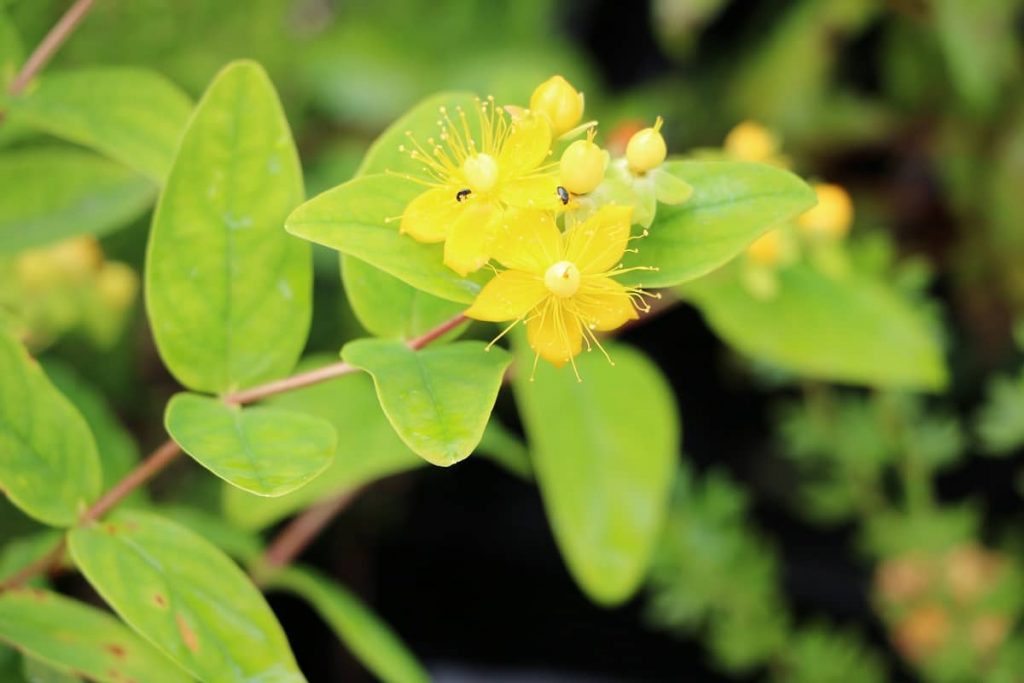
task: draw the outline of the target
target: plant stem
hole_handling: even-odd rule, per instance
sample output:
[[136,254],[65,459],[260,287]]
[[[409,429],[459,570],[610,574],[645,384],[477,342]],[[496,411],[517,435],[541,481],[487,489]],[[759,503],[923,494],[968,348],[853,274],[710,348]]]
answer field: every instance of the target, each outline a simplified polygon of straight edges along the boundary
[[21,93],[38,73],[50,60],[83,20],[94,4],[95,0],[77,0],[65,13],[52,28],[29,57],[8,88],[10,96],[17,95]]
[[[332,500],[313,506],[290,523],[271,545],[265,558],[269,564],[278,567],[286,565],[307,546],[331,519],[344,508],[357,492],[349,491]],[[95,522],[116,506],[133,491],[149,481],[178,457],[182,451],[176,442],[168,439],[89,508],[80,518],[79,525]],[[261,385],[225,397],[225,401],[234,405],[251,403],[267,397],[315,384],[357,371],[355,367],[343,361],[318,369]],[[0,585],[0,592],[20,586],[36,575],[47,571],[61,559],[65,542],[63,537],[57,547],[35,562],[23,568]],[[418,350],[435,341],[468,320],[463,314],[459,314],[406,343],[411,349]]]

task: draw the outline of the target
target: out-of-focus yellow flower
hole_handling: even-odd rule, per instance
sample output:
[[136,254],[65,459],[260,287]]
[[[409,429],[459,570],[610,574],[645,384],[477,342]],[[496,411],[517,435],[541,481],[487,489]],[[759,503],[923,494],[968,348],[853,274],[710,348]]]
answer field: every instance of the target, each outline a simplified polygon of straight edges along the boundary
[[660,131],[664,121],[659,115],[653,127],[645,128],[633,134],[626,147],[626,159],[630,170],[636,174],[643,174],[659,166],[667,156],[667,147],[664,139]]
[[545,163],[551,148],[551,131],[547,122],[538,116],[527,113],[514,120],[491,99],[477,102],[480,135],[474,136],[466,113],[459,108],[455,122],[443,107],[439,142],[431,138],[424,147],[410,135],[410,156],[423,164],[428,178],[413,178],[431,188],[409,203],[401,218],[400,230],[418,241],[429,243],[444,242],[444,263],[462,276],[477,270],[490,260],[494,240],[504,210],[509,207],[556,209],[559,205],[554,165]]
[[506,213],[508,223],[495,257],[508,269],[497,274],[482,290],[466,315],[475,319],[494,322],[513,321],[499,337],[521,322],[526,322],[528,342],[537,355],[560,367],[574,358],[584,346],[601,348],[594,332],[612,330],[637,317],[637,310],[650,310],[643,297],[654,295],[622,285],[613,277],[637,268],[622,268],[621,260],[630,238],[632,208],[610,205],[602,208],[588,219],[562,234],[556,226],[554,216],[549,212],[518,210]]
[[584,95],[579,92],[563,77],[559,75],[555,75],[537,87],[532,94],[530,101],[530,110],[544,117],[550,123],[553,135],[557,137],[574,128],[581,120],[584,109]]
[[724,150],[730,156],[742,161],[770,163],[777,163],[780,150],[780,143],[777,137],[761,124],[751,121],[745,121],[734,127],[727,135],[724,144]]
[[817,196],[818,204],[798,217],[797,223],[801,231],[807,236],[813,238],[840,239],[846,236],[852,226],[853,216],[853,204],[850,196],[844,188],[835,184],[818,183],[813,186]]
[[785,254],[784,233],[779,229],[773,229],[761,236],[747,248],[747,256],[753,262],[761,266],[773,267],[781,263]]
[[571,193],[581,195],[590,193],[602,182],[609,159],[608,153],[593,142],[595,134],[594,129],[590,129],[586,140],[578,140],[569,145],[562,155],[559,166],[561,186]]
[[101,302],[110,308],[117,310],[127,309],[134,301],[137,293],[139,281],[135,271],[127,264],[116,262],[107,262],[96,275],[96,292]]

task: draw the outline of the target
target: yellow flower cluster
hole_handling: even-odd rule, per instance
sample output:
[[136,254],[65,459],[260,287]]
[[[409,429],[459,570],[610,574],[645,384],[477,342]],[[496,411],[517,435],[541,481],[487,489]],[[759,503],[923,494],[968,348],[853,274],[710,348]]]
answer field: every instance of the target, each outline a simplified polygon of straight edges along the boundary
[[[423,177],[413,178],[428,188],[409,203],[401,216],[400,231],[423,243],[444,243],[443,264],[463,277],[488,265],[496,271],[466,314],[478,320],[510,323],[499,337],[519,323],[526,324],[528,341],[537,355],[559,366],[571,361],[584,348],[601,348],[595,332],[614,330],[649,308],[644,291],[621,284],[614,277],[635,269],[622,266],[633,224],[638,222],[633,204],[619,192],[607,197],[599,191],[607,182],[610,155],[596,143],[596,122],[581,124],[585,98],[564,78],[556,75],[535,88],[528,109],[497,106],[492,97],[478,102],[474,111],[440,109],[440,134],[423,145],[411,136],[406,152],[423,167]],[[652,182],[667,154],[659,117],[655,126],[637,132],[630,141],[623,162],[634,179]],[[688,186],[677,179],[670,194],[677,203],[688,197]],[[671,185],[671,179],[659,182],[659,187]]]

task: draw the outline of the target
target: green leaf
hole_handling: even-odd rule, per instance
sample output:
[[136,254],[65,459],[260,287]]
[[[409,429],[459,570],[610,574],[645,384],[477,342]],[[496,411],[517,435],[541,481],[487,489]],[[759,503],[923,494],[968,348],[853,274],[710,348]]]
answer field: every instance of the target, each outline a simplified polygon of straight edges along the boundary
[[[197,507],[176,504],[159,506],[159,513],[175,522],[188,528],[243,564],[248,565],[257,562],[264,549],[263,543],[257,534],[238,528],[221,516]],[[263,498],[257,498],[257,500],[270,500]]]
[[718,161],[669,161],[660,169],[676,176],[692,186],[693,194],[686,202],[678,205],[660,205],[648,236],[634,243],[638,253],[627,253],[624,260],[626,267],[651,266],[657,268],[655,272],[637,271],[623,279],[650,288],[671,286],[701,277],[727,263],[771,227],[802,212],[816,204],[815,194],[809,186],[790,172],[769,165]]
[[0,423],[0,487],[14,504],[31,517],[52,526],[66,526],[74,523],[80,513],[99,495],[102,475],[94,439],[84,419],[71,404],[48,380],[38,364],[19,343],[0,331]]
[[498,346],[490,349],[482,342],[466,341],[415,351],[400,342],[366,339],[352,342],[343,347],[342,356],[345,361],[372,374],[381,406],[400,438],[416,453],[432,464],[447,467],[469,456],[480,442],[495,402],[505,370],[511,362],[511,356]]
[[946,385],[947,375],[941,349],[927,325],[912,307],[882,283],[852,275],[841,279],[829,278],[805,263],[778,270],[778,290],[771,298],[756,298],[732,272],[687,285],[680,291],[702,311],[711,327],[731,345],[746,354],[781,366],[806,377],[882,387],[899,387],[936,390]]
[[[100,392],[84,380],[71,366],[59,361],[47,359],[42,363],[50,380],[81,413],[95,438],[103,475],[102,488],[106,490],[112,487],[137,465],[140,457],[139,448],[132,435],[124,426]],[[136,503],[145,500],[144,490],[138,489],[119,504],[123,505],[129,501]]]
[[83,680],[76,675],[63,672],[46,664],[39,660],[29,657],[24,657],[23,660],[22,672],[26,683],[79,683]]
[[[442,107],[446,108],[450,117],[457,120],[457,112],[460,107],[466,112],[475,111],[477,97],[470,93],[439,93],[421,101],[384,131],[371,146],[358,170],[356,175],[365,175],[389,172],[423,175],[422,164],[411,159],[408,152],[400,148],[410,149],[409,133],[423,145],[430,138],[437,138],[440,132],[439,121]],[[471,117],[471,131],[478,128],[475,117]]]
[[395,217],[401,216],[409,202],[423,191],[423,187],[407,179],[389,174],[380,174],[359,177],[309,200],[293,212],[287,219],[286,229],[293,234],[361,260],[418,289],[440,298],[463,303],[471,303],[481,288],[481,281],[487,277],[480,271],[471,278],[462,278],[443,264],[443,244],[423,244],[399,232]]
[[148,311],[158,349],[169,369],[188,389],[224,393],[285,374],[292,369],[305,343],[311,315],[312,264],[309,246],[291,238],[281,229],[286,215],[303,200],[302,179],[297,153],[276,92],[263,69],[254,63],[242,61],[227,66],[210,84],[185,132],[154,217],[146,264],[146,295]]
[[192,109],[192,103],[183,91],[156,72],[132,67],[95,67],[46,73],[26,95],[12,99],[9,114],[13,121],[91,148],[144,174],[159,183],[166,177],[180,136]]
[[360,323],[375,336],[410,340],[458,314],[466,306],[436,297],[416,289],[396,278],[355,258],[342,255],[342,276],[346,295]]
[[27,148],[5,151],[0,158],[0,185],[3,189],[5,199],[0,205],[0,251],[15,251],[83,234],[101,235],[126,225],[143,213],[151,204],[155,189],[151,182],[118,164],[84,151],[67,148]]
[[[351,491],[378,478],[424,466],[425,462],[408,449],[397,436],[380,408],[369,376],[358,373],[294,391],[273,398],[267,403],[275,407],[308,414],[327,420],[334,426],[339,436],[334,459],[326,471],[303,488],[278,498],[260,498],[234,487],[226,487],[224,493],[224,509],[228,519],[245,528],[261,528],[310,505],[346,491]],[[321,366],[335,359],[312,358],[299,366],[310,369]]]
[[534,480],[533,471],[528,450],[520,437],[514,434],[498,420],[496,416],[492,415],[477,449],[478,454],[491,460],[516,476],[529,481]]
[[149,683],[166,683],[189,682],[190,678],[162,654],[132,632],[108,613],[55,593],[34,589],[7,591],[0,595],[0,638],[61,671],[73,672],[104,683],[124,683],[131,680]]
[[11,21],[5,8],[0,5],[0,102],[4,102],[7,92],[9,83],[13,80],[24,59],[23,43],[17,29]]
[[292,567],[275,574],[270,586],[291,592],[307,601],[329,625],[339,638],[375,677],[387,683],[405,683],[431,680],[428,674],[414,656],[388,626],[353,594],[311,569]]
[[[28,534],[21,535],[5,541],[0,550],[0,581],[11,578],[19,571],[40,560],[53,551],[62,538],[63,532],[52,529],[45,529]],[[45,584],[45,576],[37,575],[26,581],[27,585],[34,586]]]
[[578,381],[570,367],[558,369],[541,361],[532,379],[529,370],[534,363],[533,352],[517,339],[517,367],[523,369],[516,373],[513,384],[530,446],[531,459],[555,538],[572,575],[590,598],[603,605],[619,604],[631,596],[643,580],[666,510],[680,445],[680,429],[672,392],[657,368],[642,354],[624,345],[606,341],[604,345],[616,364],[612,367],[600,353],[581,354],[575,361],[583,381]]
[[154,514],[137,511],[121,511],[109,522],[74,529],[69,535],[69,548],[76,565],[108,604],[135,630],[196,677],[206,681],[288,683],[303,681],[283,632],[262,595],[235,563],[204,539],[188,529]]
[[188,393],[179,393],[169,401],[165,416],[165,425],[168,432],[184,451],[209,470],[229,483],[252,493],[265,496],[280,496],[302,487],[323,471],[330,463],[338,439],[333,427],[322,419],[295,412],[259,406],[246,408],[228,405],[215,398]]

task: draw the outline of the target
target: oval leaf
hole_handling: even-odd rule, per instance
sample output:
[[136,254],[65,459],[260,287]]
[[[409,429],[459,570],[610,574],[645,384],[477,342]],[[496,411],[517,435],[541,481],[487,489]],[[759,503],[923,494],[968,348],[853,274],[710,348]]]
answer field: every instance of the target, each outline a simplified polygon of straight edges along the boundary
[[[424,145],[429,138],[437,138],[440,133],[439,120],[443,108],[455,119],[459,109],[469,112],[475,111],[477,97],[470,92],[439,93],[421,101],[384,131],[372,144],[356,174],[365,175],[389,172],[422,175],[422,164],[411,159],[409,155],[410,143],[409,134]],[[470,116],[469,126],[472,131],[479,130],[475,116]]]
[[[234,487],[225,487],[223,503],[226,515],[231,521],[245,528],[262,528],[294,512],[344,491],[350,491],[382,477],[424,466],[425,462],[406,447],[398,437],[381,410],[370,377],[361,372],[287,393],[270,399],[269,405],[318,417],[331,423],[343,438],[339,438],[333,461],[323,473],[303,488],[278,498],[260,498]],[[309,369],[322,366],[335,359],[313,358],[299,365]]]
[[[531,461],[557,543],[576,582],[596,602],[610,606],[627,600],[642,582],[666,511],[680,445],[680,429],[672,392],[657,368],[641,354],[623,345],[604,342],[615,363],[612,367],[600,353],[581,354],[575,361],[583,381],[579,382],[570,368],[557,369],[541,361],[531,382],[530,372],[517,372],[513,384],[530,445]],[[532,351],[517,342],[517,367],[530,368],[534,361]]]
[[284,683],[303,682],[283,631],[263,597],[237,565],[207,541],[186,528],[154,514],[135,511],[118,513],[113,521],[74,529],[69,535],[69,548],[75,563],[98,592],[130,626],[200,680],[206,681]]
[[625,254],[624,263],[627,267],[652,265],[657,271],[635,271],[622,280],[652,288],[672,286],[703,276],[728,262],[771,227],[812,207],[816,201],[815,193],[804,181],[788,171],[762,164],[716,161],[674,161],[666,162],[662,170],[671,173],[692,186],[694,194],[684,203],[676,206],[660,205],[648,236],[635,243],[638,252]]
[[31,517],[53,526],[66,526],[74,523],[77,517],[100,492],[102,474],[94,439],[85,421],[68,400],[53,387],[36,361],[30,357],[20,343],[0,331],[0,433],[0,487],[14,504]]
[[466,306],[436,297],[414,288],[388,274],[352,257],[342,256],[342,276],[346,295],[360,323],[375,336],[403,339],[410,339],[424,333],[459,313]]
[[91,148],[144,174],[158,182],[162,182],[170,166],[178,141],[192,108],[192,102],[183,91],[156,72],[132,67],[97,67],[46,73],[27,94],[11,100],[9,113],[13,121]]
[[4,193],[4,201],[0,203],[0,251],[15,251],[82,234],[100,235],[126,225],[142,214],[151,205],[156,189],[150,181],[118,164],[81,150],[54,148],[5,150],[0,159],[0,185]]
[[400,233],[394,217],[401,216],[409,202],[423,191],[423,187],[407,179],[388,174],[379,174],[359,177],[313,198],[294,211],[287,219],[286,229],[293,234],[359,259],[416,288],[440,298],[470,304],[480,290],[484,273],[463,279],[443,264],[443,244],[424,244]]
[[372,374],[381,406],[398,435],[416,453],[432,464],[446,467],[469,456],[480,442],[495,402],[505,370],[511,362],[510,354],[497,347],[489,349],[483,342],[468,341],[414,351],[399,342],[367,339],[348,343],[341,354],[347,362]]
[[779,286],[775,296],[765,299],[753,297],[734,272],[688,284],[680,291],[702,311],[711,327],[736,349],[755,358],[771,362],[805,377],[883,387],[938,389],[945,385],[947,375],[941,348],[921,317],[884,284],[858,277],[832,279],[807,264],[797,264],[776,272]]
[[91,680],[113,683],[132,681],[151,683],[187,683],[192,679],[163,655],[108,613],[58,594],[35,589],[7,591],[0,595],[0,638],[61,671],[87,676]]
[[334,429],[327,421],[300,413],[264,407],[245,408],[227,405],[217,399],[188,393],[174,395],[168,404],[165,417],[165,428],[183,450],[212,472],[234,486],[261,496],[280,496],[302,487],[329,466],[338,439]]
[[281,227],[288,212],[303,200],[302,177],[295,146],[274,88],[263,69],[251,62],[237,62],[225,68],[208,88],[185,132],[154,217],[146,264],[146,295],[148,311],[158,349],[169,369],[185,386],[198,391],[225,392],[285,374],[292,369],[306,340],[311,314],[312,263],[309,246],[288,236]]
[[388,683],[410,683],[430,681],[430,677],[415,657],[387,625],[354,595],[325,577],[309,569],[299,568],[286,568],[271,578],[271,586],[291,592],[304,599],[311,605],[355,656],[379,679]]

